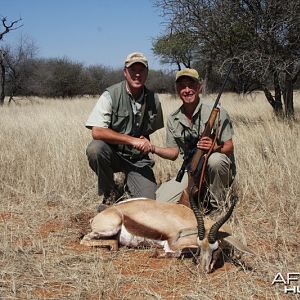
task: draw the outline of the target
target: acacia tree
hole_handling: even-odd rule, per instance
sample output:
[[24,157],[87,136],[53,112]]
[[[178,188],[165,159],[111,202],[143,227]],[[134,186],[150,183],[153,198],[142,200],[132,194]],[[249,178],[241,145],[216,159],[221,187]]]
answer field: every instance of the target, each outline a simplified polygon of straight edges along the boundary
[[[0,51],[0,83],[1,81],[0,90],[0,105],[3,105],[5,97],[5,92],[6,72],[6,57],[7,53],[1,46]],[[1,17],[2,28],[0,32],[0,41],[2,41],[5,35],[9,33],[10,31],[15,30],[21,27],[23,25],[18,25],[18,22],[22,21],[19,19],[11,22],[7,22],[7,18],[5,17]]]
[[300,25],[300,2],[296,0],[285,2],[276,0],[158,0],[154,4],[161,8],[164,16],[168,17],[170,26],[176,26],[177,30],[182,31],[187,28],[191,31],[198,42],[197,51],[200,58],[208,67],[211,63],[217,70],[225,62],[229,60],[235,60],[234,79],[242,85],[242,90],[248,90],[254,88],[263,90],[268,101],[272,106],[276,114],[282,114],[284,105],[284,112],[287,117],[292,117],[294,112],[293,101],[293,86],[298,77],[300,68],[300,39],[299,35]]
[[197,41],[189,30],[185,30],[184,32],[172,32],[169,34],[158,37],[153,43],[153,51],[156,56],[160,57],[161,62],[165,64],[176,64],[179,71],[182,63],[186,68],[190,68],[193,58],[193,51],[197,45]]
[[[245,16],[248,17],[248,28],[254,29],[252,43],[247,51],[237,53],[237,57],[244,73],[251,77],[264,92],[267,99],[274,109],[275,113],[280,114],[283,112],[282,107],[282,101],[284,106],[284,112],[286,117],[293,117],[294,113],[293,98],[293,88],[300,72],[300,40],[299,36],[300,24],[299,14],[300,14],[300,1],[290,1],[286,3],[277,0],[259,1],[241,1],[240,10],[245,12]],[[268,79],[271,79],[272,85],[268,86]],[[270,86],[274,91],[274,95],[271,93]]]

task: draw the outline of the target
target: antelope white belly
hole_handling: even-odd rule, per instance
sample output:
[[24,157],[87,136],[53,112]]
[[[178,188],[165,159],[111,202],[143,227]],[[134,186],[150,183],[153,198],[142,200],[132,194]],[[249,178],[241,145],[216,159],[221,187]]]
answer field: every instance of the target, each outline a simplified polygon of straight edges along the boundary
[[167,241],[164,241],[149,239],[131,234],[122,223],[121,231],[120,229],[119,242],[120,244],[125,246],[135,248],[144,246],[145,247],[150,247],[157,246],[162,247],[164,248]]

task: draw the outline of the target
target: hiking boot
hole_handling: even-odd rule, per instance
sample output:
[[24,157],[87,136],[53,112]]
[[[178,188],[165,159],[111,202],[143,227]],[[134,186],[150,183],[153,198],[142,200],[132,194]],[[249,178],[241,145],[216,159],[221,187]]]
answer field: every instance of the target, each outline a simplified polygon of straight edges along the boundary
[[129,193],[126,189],[127,188],[115,188],[107,194],[104,194],[103,199],[102,201],[97,208],[97,212],[101,212],[102,211],[106,208],[114,204],[130,198],[131,198],[130,194]]
[[101,203],[100,203],[97,208],[96,211],[99,213],[103,211],[104,210],[109,207],[108,205]]
[[107,195],[108,194],[104,194],[103,200],[102,203],[107,205],[111,205],[117,202],[118,198],[122,196],[122,193],[119,191],[115,189],[116,190],[109,191],[111,192]]
[[116,202],[118,198],[118,194],[113,189],[108,195],[104,195],[103,198],[102,203],[100,203],[97,207],[96,211],[99,213],[115,203],[117,203]]

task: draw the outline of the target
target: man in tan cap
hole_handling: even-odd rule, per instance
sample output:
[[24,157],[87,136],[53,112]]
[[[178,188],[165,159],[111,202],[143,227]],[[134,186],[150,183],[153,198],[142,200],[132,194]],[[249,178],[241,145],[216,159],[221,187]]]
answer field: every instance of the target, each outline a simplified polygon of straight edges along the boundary
[[127,191],[131,197],[147,197],[155,199],[155,194],[157,187],[156,182],[152,168],[155,162],[149,158],[148,154],[152,149],[149,135],[164,126],[161,104],[156,94],[147,89],[145,85],[148,74],[148,60],[141,52],[135,52],[128,55],[125,60],[123,72],[125,80],[112,86],[108,87],[100,97],[89,117],[86,123],[86,127],[92,130],[92,134],[93,140],[88,146],[86,151],[90,167],[98,175],[98,191],[99,195],[103,195],[103,204],[110,204],[119,200],[123,193],[116,185],[114,179],[114,173],[119,172],[124,172]]
[[[198,72],[194,69],[184,69],[176,73],[176,90],[183,103],[181,107],[171,114],[167,122],[166,148],[154,146],[152,152],[166,159],[175,160],[180,153],[186,158],[196,147],[203,150],[208,151],[212,146],[213,141],[211,137],[204,137],[200,138],[206,123],[212,110],[212,106],[206,104],[201,101],[199,95],[202,88]],[[235,165],[233,151],[234,150],[232,138],[233,132],[232,124],[227,113],[224,109],[220,108],[220,112],[217,124],[215,125],[218,129],[217,139],[213,151],[208,160],[207,174],[206,175],[210,201],[209,205],[213,208],[217,208],[222,206],[225,195],[224,191],[232,182],[235,171]],[[174,179],[161,185],[157,192],[156,200],[169,201],[178,202],[183,190],[187,187],[188,181],[187,174],[185,174],[181,182],[178,182]]]

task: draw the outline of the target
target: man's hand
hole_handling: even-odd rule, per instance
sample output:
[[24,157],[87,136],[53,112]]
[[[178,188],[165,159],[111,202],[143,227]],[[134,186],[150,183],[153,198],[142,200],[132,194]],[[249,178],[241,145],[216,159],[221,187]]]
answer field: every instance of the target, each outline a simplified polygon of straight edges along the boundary
[[132,144],[133,147],[138,150],[144,154],[147,154],[152,151],[153,146],[152,145],[148,139],[143,136],[139,137],[141,138],[135,138]]
[[[234,150],[233,142],[231,138],[223,143],[219,144],[215,144],[213,148],[212,152],[219,152],[228,155],[232,154]],[[209,137],[202,137],[198,142],[196,147],[204,151],[209,151],[213,145],[213,139]]]
[[209,137],[205,136],[203,137],[199,140],[197,144],[197,148],[198,148],[204,151],[209,151],[213,144],[213,139]]

